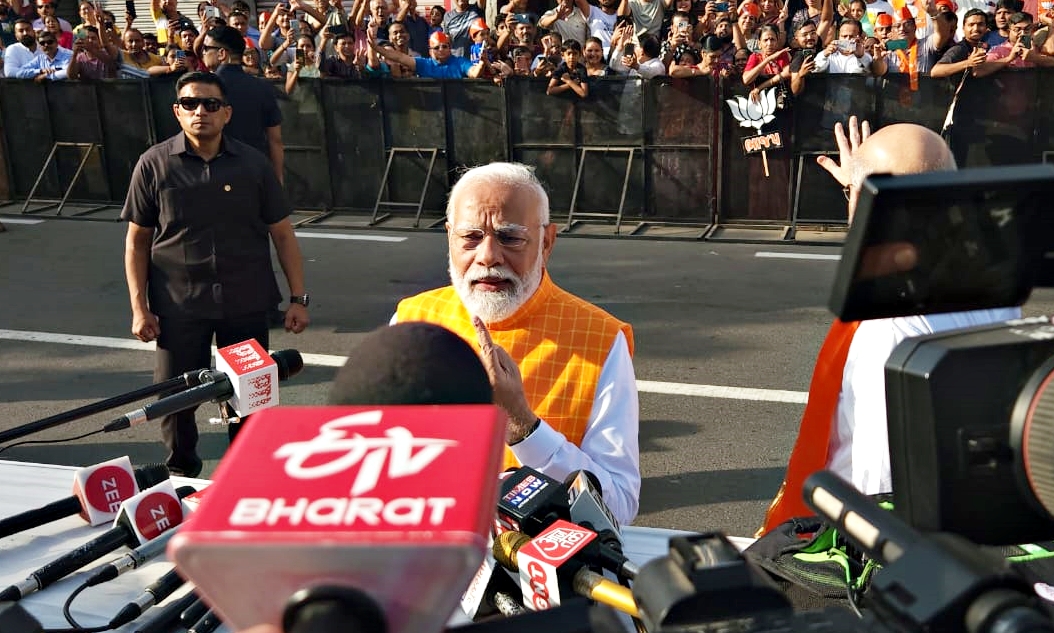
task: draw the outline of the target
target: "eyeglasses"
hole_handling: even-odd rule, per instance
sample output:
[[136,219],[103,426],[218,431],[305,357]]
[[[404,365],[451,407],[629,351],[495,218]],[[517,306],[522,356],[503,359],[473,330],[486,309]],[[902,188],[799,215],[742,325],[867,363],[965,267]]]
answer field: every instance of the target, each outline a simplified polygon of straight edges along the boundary
[[226,102],[218,98],[209,98],[181,97],[176,102],[183,110],[190,111],[196,111],[202,104],[207,112],[217,112],[221,108],[228,105]]
[[38,43],[43,46],[48,46],[53,45],[57,43],[56,40],[52,39],[40,39],[42,40],[38,40]]
[[449,49],[451,45],[447,44],[440,44],[432,47],[431,46],[431,50],[436,50]]
[[[490,232],[502,247],[511,250],[520,250],[530,242],[530,235],[528,230],[524,228],[503,228]],[[475,250],[489,233],[482,229],[468,229],[455,232],[462,249]]]

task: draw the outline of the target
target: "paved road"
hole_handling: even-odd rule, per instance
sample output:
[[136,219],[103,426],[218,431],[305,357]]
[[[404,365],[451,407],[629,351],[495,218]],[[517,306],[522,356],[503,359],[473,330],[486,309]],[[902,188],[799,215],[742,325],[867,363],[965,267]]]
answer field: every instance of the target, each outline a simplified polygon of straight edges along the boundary
[[[553,277],[561,285],[634,325],[637,351],[634,365],[641,384],[641,455],[643,479],[639,525],[699,530],[720,529],[739,536],[752,532],[778,484],[796,429],[815,354],[830,318],[824,306],[836,265],[836,248],[570,238],[560,238],[550,265]],[[9,232],[0,234],[0,428],[7,428],[149,384],[153,355],[130,344],[128,299],[122,269],[123,224],[53,220],[33,225],[6,223]],[[272,348],[294,347],[306,353],[342,356],[368,331],[387,321],[398,298],[445,283],[445,239],[441,233],[311,230],[301,236],[312,300],[312,327],[300,336],[274,331]],[[156,427],[145,425],[133,430],[79,440],[11,448],[3,458],[79,465],[128,453],[137,462],[163,458]],[[335,367],[311,366],[281,390],[285,404],[322,403]],[[225,430],[203,425],[202,451],[209,474],[226,447]],[[113,415],[100,415],[34,437],[58,440],[100,428]],[[1054,294],[1043,291],[1027,306],[1029,315],[1054,311]],[[820,255],[819,260],[759,256],[759,252]],[[62,342],[54,334],[103,337],[93,341]]]

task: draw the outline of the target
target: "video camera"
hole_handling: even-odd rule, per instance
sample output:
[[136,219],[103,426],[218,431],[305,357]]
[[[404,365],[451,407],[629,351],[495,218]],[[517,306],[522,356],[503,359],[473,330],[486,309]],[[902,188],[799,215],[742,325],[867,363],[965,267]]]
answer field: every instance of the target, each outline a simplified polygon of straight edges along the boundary
[[[1054,394],[1048,390],[1054,370],[1054,325],[1044,316],[971,329],[947,331],[905,340],[890,354],[885,370],[888,435],[895,513],[918,530],[952,532],[979,544],[1006,545],[1054,538]],[[951,171],[905,176],[872,175],[863,184],[854,222],[849,230],[830,302],[831,310],[845,321],[1006,307],[1024,304],[1035,286],[1054,286],[1054,216],[1047,207],[1054,194],[1054,165],[1028,165]]]

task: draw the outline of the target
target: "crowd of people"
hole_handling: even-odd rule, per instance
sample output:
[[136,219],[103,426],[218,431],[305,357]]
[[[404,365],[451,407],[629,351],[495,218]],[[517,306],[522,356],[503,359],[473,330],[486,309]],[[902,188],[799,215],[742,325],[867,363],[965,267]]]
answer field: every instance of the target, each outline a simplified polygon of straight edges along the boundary
[[1007,69],[1054,66],[1054,38],[1047,37],[1054,22],[1054,2],[1030,0],[966,0],[897,0],[897,7],[884,0],[742,0],[738,3],[709,0],[562,0],[547,8],[541,0],[510,0],[502,6],[488,7],[485,0],[455,0],[448,11],[437,5],[422,11],[413,0],[353,0],[349,9],[343,0],[283,0],[272,10],[255,14],[244,0],[200,2],[195,18],[179,13],[176,0],[153,0],[148,21],[126,12],[123,26],[95,0],[81,0],[77,25],[56,16],[56,0],[37,0],[19,5],[0,0],[0,24],[5,76],[37,80],[139,78],[209,69],[204,60],[207,31],[224,25],[237,31],[245,43],[240,58],[246,73],[283,81],[286,92],[294,92],[299,78],[365,78],[369,77],[490,78],[499,83],[512,76],[548,78],[547,93],[587,97],[592,76],[687,77],[704,75],[743,81],[755,97],[763,90],[776,87],[781,100],[801,92],[810,73],[901,74],[915,87],[919,76],[989,75]]

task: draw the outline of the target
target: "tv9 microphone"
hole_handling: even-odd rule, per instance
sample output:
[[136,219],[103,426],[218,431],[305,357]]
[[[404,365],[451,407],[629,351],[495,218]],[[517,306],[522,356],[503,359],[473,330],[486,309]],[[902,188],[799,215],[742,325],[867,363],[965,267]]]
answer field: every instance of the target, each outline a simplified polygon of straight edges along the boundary
[[303,369],[303,359],[297,350],[290,349],[277,351],[270,355],[253,339],[217,350],[217,370],[202,370],[199,385],[159,399],[113,420],[103,427],[104,432],[118,431],[210,402],[229,402],[239,418],[260,410],[279,405],[277,382],[298,374]]
[[72,496],[52,502],[42,507],[5,518],[0,520],[0,537],[4,537],[41,526],[60,519],[78,514],[93,527],[114,520],[122,502],[144,489],[149,488],[169,478],[169,472],[164,464],[153,464],[133,469],[129,458],[125,456],[79,469],[75,472]]
[[157,536],[183,521],[183,511],[180,498],[196,491],[193,487],[186,486],[174,491],[171,480],[166,480],[124,501],[113,526],[113,528],[31,573],[25,580],[0,591],[0,601],[16,601],[53,583],[89,563],[122,546],[135,547]]
[[[299,630],[307,619],[354,618],[356,612],[382,613],[389,633],[439,631],[483,558],[491,523],[504,441],[504,415],[493,405],[443,406],[343,407],[287,407],[263,411],[241,434],[218,468],[206,499],[169,545],[170,558],[224,621],[237,630],[264,623]],[[376,620],[358,620],[360,627],[380,626]]]

